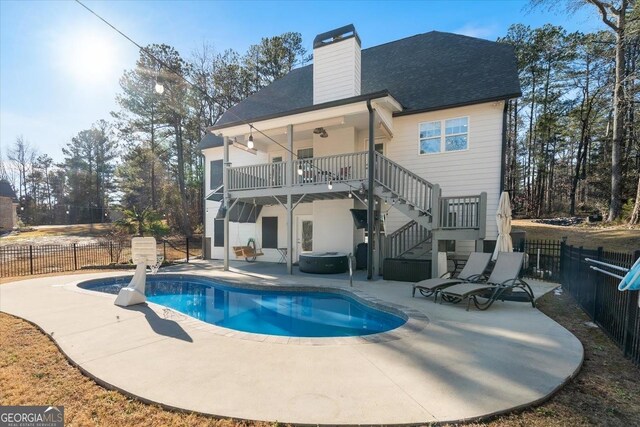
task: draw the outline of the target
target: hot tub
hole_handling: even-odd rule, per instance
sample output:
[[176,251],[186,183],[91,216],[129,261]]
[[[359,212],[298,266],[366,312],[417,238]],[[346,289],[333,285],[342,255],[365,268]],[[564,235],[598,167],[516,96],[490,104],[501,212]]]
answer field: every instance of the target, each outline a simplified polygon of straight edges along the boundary
[[347,254],[339,252],[310,252],[310,253],[299,254],[299,269],[301,272],[322,274],[333,274],[348,272],[348,258]]

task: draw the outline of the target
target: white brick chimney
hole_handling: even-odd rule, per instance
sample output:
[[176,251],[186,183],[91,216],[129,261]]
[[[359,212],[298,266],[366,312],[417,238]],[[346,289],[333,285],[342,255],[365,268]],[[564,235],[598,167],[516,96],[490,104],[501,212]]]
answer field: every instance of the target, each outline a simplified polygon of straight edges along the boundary
[[351,24],[319,35],[314,39],[313,62],[313,103],[317,104],[360,95],[361,91],[361,43],[354,26]]

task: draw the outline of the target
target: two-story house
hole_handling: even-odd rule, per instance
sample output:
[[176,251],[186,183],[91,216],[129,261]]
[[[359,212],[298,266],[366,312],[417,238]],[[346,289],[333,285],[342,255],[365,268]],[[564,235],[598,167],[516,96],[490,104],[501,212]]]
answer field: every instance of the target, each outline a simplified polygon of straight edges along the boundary
[[[368,277],[379,273],[383,258],[413,257],[428,258],[437,251],[467,252],[486,249],[497,236],[495,213],[503,184],[507,100],[521,95],[513,50],[507,45],[450,33],[430,32],[362,50],[360,38],[352,24],[317,36],[313,45],[313,64],[298,68],[229,109],[200,144],[207,163],[206,235],[212,258],[223,259],[228,268],[229,246],[245,245],[251,237],[263,251],[260,261],[279,262],[284,253],[289,272],[301,253],[331,251],[353,253],[357,244],[368,240]],[[357,228],[353,217],[363,218],[366,228]]]

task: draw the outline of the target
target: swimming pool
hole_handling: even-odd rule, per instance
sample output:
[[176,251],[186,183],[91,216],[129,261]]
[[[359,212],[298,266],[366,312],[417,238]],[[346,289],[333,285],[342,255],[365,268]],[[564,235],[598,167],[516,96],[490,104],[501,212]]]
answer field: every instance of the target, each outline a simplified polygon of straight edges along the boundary
[[[148,301],[162,305],[211,324],[240,331],[262,334],[297,337],[336,337],[359,336],[386,332],[405,324],[406,318],[371,307],[351,297],[338,292],[319,290],[274,290],[241,288],[220,283],[208,278],[192,276],[159,274],[147,277],[146,294]],[[120,277],[87,281],[77,285],[84,289],[114,294],[129,283],[130,277]]]

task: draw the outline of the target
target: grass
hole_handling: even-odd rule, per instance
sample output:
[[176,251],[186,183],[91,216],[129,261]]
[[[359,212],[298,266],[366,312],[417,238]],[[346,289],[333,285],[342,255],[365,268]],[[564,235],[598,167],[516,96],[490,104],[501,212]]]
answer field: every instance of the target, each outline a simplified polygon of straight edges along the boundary
[[[32,230],[6,236],[0,238],[0,258],[4,258],[0,266],[0,281],[9,281],[11,276],[30,275],[33,267],[33,273],[37,275],[72,271],[76,265],[78,269],[99,266],[106,266],[112,263],[127,263],[132,258],[128,246],[129,238],[124,242],[125,247],[120,251],[116,249],[122,245],[115,244],[113,251],[108,245],[108,239],[101,241],[99,237],[106,237],[113,228],[113,224],[79,224],[60,226],[41,226]],[[163,255],[166,262],[176,262],[186,259],[185,237],[173,236],[165,244],[157,238],[158,254]],[[191,240],[189,249],[190,259],[202,256],[202,249],[200,244]],[[75,256],[71,245],[76,243]],[[30,244],[35,248],[30,252]],[[100,242],[105,245],[99,247]],[[30,260],[33,255],[33,264]]]
[[4,241],[19,240],[30,238],[63,236],[86,237],[97,237],[106,235],[112,230],[113,225],[109,223],[98,223],[94,224],[79,224],[56,226],[40,226],[26,231],[22,231],[18,234],[3,237]]
[[585,224],[574,226],[558,226],[536,223],[531,220],[513,220],[512,225],[513,229],[525,230],[527,240],[561,240],[563,237],[567,237],[567,244],[577,246],[581,246],[591,249],[595,249],[600,246],[605,247],[607,251],[622,252],[632,252],[640,248],[640,228],[630,228],[629,226],[615,225],[609,226],[590,224]]
[[[198,414],[169,411],[155,405],[145,404],[118,392],[108,390],[98,385],[70,364],[49,338],[30,323],[0,312],[0,405],[65,405],[66,426],[219,426],[223,427],[248,425],[263,426],[276,425],[262,422],[237,422],[230,420],[221,420]],[[640,370],[623,357],[620,350],[598,329],[586,325],[588,318],[576,305],[570,296],[548,294],[540,300],[539,308],[575,334],[583,343],[585,350],[585,363],[579,375],[544,404],[518,413],[505,415],[484,423],[472,423],[466,425],[494,427],[515,426],[590,426],[594,425],[625,426],[637,425],[640,418]]]

